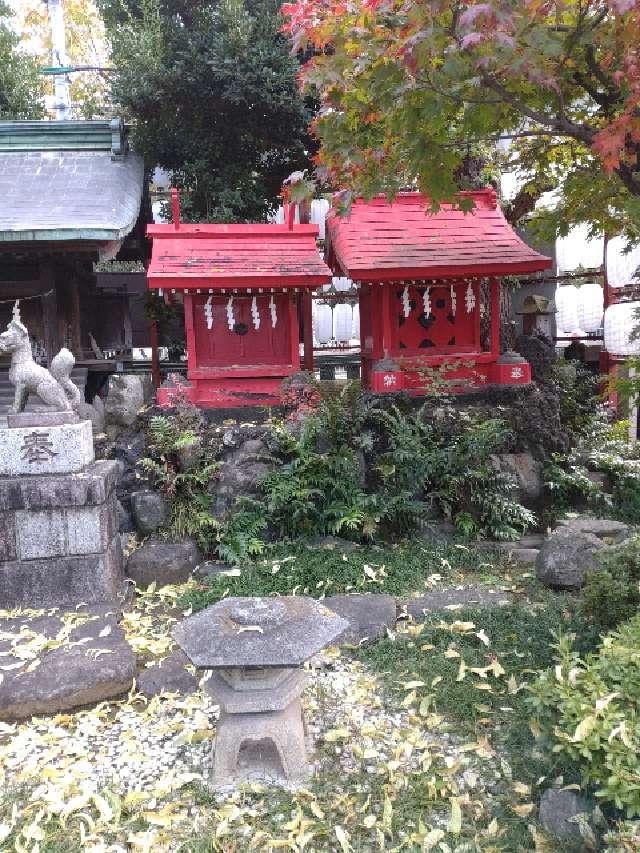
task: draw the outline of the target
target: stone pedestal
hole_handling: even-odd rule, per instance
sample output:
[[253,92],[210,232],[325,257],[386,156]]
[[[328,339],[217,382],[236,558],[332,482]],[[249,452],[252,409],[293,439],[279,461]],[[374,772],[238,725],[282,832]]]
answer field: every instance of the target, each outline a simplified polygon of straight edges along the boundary
[[117,519],[115,488],[118,474],[117,462],[108,461],[95,462],[90,421],[75,423],[37,425],[0,430],[0,609],[62,607],[114,601],[123,589],[123,570]]

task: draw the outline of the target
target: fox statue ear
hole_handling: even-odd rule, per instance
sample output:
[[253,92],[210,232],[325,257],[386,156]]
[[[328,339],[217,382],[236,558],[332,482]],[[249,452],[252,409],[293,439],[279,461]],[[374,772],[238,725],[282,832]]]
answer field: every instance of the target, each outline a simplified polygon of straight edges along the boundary
[[11,328],[16,330],[20,332],[24,336],[28,336],[28,330],[19,319],[13,319],[9,323],[7,328]]

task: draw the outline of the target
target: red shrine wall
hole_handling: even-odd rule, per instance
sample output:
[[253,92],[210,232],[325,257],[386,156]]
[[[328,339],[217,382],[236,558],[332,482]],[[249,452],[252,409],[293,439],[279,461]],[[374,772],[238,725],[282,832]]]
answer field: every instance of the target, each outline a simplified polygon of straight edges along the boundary
[[[480,279],[459,279],[436,282],[386,283],[362,284],[360,291],[360,318],[362,353],[362,378],[365,385],[377,391],[405,390],[415,394],[423,393],[436,376],[448,382],[452,391],[461,391],[495,382],[502,384],[524,384],[530,381],[529,365],[497,365],[499,351],[483,352],[480,338]],[[399,371],[376,370],[376,365],[387,354],[399,367]],[[433,374],[446,364],[446,374]]]
[[[188,362],[189,398],[197,405],[212,407],[247,405],[273,405],[280,402],[282,379],[300,370],[299,333],[296,294],[289,291],[276,293],[248,293],[184,294],[184,301]],[[157,395],[160,405],[171,404],[172,391],[161,387]]]

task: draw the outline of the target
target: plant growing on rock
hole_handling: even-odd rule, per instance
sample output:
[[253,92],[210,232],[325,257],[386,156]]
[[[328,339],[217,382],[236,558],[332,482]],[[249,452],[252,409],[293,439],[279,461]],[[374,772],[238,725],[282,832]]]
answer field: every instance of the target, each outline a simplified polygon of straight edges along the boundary
[[589,572],[581,597],[581,610],[585,617],[591,620],[603,630],[609,630],[616,627],[621,622],[630,618],[640,610],[640,537],[635,537],[626,543],[598,556],[600,567],[597,571]]
[[205,553],[211,552],[218,530],[218,524],[210,512],[209,485],[219,466],[204,443],[201,433],[203,423],[201,415],[194,406],[181,405],[177,407],[175,416],[155,416],[150,420],[147,432],[147,455],[139,463],[141,470],[164,495],[169,505],[169,522],[166,528],[171,535],[177,537],[194,536]]

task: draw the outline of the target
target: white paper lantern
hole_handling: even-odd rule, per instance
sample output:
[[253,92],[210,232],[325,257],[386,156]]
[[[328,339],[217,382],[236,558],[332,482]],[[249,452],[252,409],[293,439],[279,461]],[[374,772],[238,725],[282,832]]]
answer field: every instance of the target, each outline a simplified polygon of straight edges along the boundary
[[595,332],[601,327],[603,318],[603,288],[596,282],[588,282],[578,289],[578,301],[577,305],[578,323],[579,327],[587,333]]
[[332,281],[334,287],[337,292],[347,292],[351,290],[353,284],[351,279],[347,277],[339,277],[335,276]]
[[333,313],[330,305],[324,304],[314,303],[314,319],[315,335],[316,339],[319,344],[326,344],[331,340],[333,333]]
[[638,282],[634,277],[636,271],[640,265],[640,246],[636,246],[629,252],[624,251],[628,242],[622,237],[616,237],[607,242],[606,261],[607,279],[609,286],[615,288]]
[[640,354],[640,340],[630,340],[631,335],[640,321],[636,313],[640,307],[640,302],[634,302],[612,304],[605,310],[604,326],[604,340],[606,350],[611,354],[624,356]]
[[333,317],[333,336],[336,341],[340,343],[347,343],[351,338],[353,322],[353,313],[352,306],[348,304],[337,304],[334,310]]
[[353,339],[358,340],[360,339],[360,320],[359,305],[357,304],[353,306],[353,314],[352,337]]
[[556,311],[556,323],[558,335],[567,335],[579,327],[577,306],[578,300],[578,295],[577,288],[573,285],[557,287],[555,295]]

